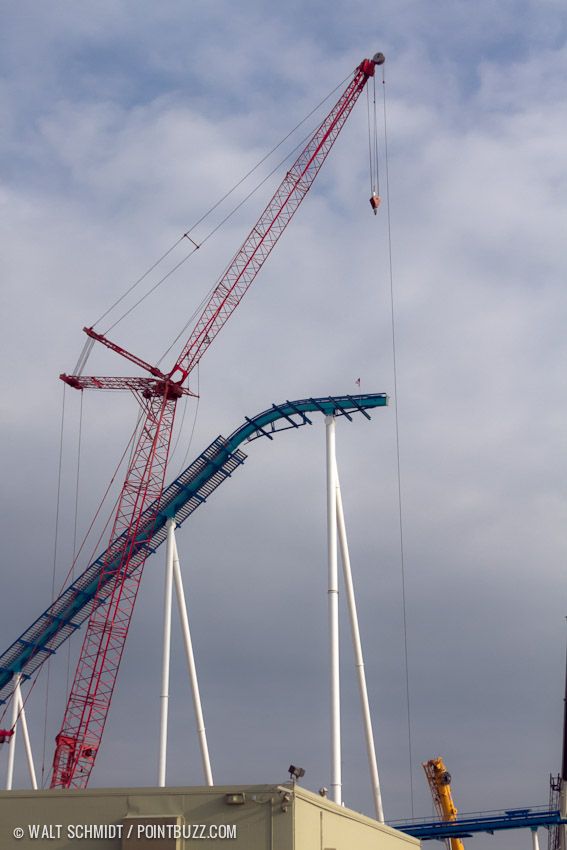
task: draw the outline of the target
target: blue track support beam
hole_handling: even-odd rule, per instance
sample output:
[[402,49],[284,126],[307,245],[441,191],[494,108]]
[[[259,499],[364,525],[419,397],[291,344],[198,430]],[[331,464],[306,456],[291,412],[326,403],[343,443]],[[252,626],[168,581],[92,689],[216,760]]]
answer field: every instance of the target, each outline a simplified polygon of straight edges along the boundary
[[453,821],[432,821],[420,823],[407,823],[393,822],[388,824],[396,829],[422,840],[428,840],[432,839],[443,840],[450,838],[467,838],[478,832],[491,833],[503,830],[546,827],[567,822],[567,820],[562,820],[559,810],[525,809],[520,809],[484,814],[474,817],[461,817]]
[[[382,393],[286,401],[247,420],[226,439],[219,435],[163,492],[156,510],[155,502],[143,513],[133,547],[133,554],[128,568],[133,572],[139,568],[144,550],[150,547],[150,555],[166,540],[166,521],[173,517],[179,527],[248,457],[238,446],[264,436],[271,439],[274,433],[312,424],[306,413],[318,411],[326,415],[347,416],[358,411],[369,419],[368,409],[387,406],[388,396]],[[28,679],[88,618],[93,610],[103,564],[108,576],[107,583],[110,591],[114,578],[112,568],[119,569],[124,540],[121,535],[100,555],[0,657],[0,704],[8,702],[13,691],[13,680],[16,673],[21,673]]]

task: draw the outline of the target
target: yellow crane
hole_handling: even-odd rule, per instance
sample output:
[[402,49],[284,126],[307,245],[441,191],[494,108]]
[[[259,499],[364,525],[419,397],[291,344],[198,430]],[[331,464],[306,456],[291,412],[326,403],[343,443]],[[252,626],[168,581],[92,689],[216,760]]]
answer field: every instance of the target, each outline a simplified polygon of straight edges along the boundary
[[[446,767],[442,758],[438,757],[430,760],[422,764],[429,784],[435,808],[442,820],[447,821],[452,821],[456,820],[458,811],[453,801],[451,793],[451,776]],[[463,842],[458,838],[451,838],[447,840],[447,847],[451,850],[464,850]]]

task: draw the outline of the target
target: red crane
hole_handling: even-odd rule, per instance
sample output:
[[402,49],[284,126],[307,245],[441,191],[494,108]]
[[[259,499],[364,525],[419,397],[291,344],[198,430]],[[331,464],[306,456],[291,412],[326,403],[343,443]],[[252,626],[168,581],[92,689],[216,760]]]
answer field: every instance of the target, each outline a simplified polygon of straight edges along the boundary
[[[182,395],[193,394],[184,384],[214,338],[236,308],[307,193],[368,80],[375,72],[375,66],[384,63],[384,56],[378,52],[373,58],[362,60],[341,96],[300,153],[218,283],[173,367],[166,374],[89,328],[84,329],[86,334],[147,371],[151,377],[86,377],[61,374],[61,379],[74,388],[130,389],[143,409],[143,420],[120,495],[112,529],[109,548],[101,573],[60,732],[57,736],[51,783],[52,788],[86,788],[99,749],[138,590],[144,561],[151,542],[151,533],[141,542],[139,536],[140,517],[152,503],[157,505],[163,488],[177,401]],[[145,546],[133,556],[134,542]]]

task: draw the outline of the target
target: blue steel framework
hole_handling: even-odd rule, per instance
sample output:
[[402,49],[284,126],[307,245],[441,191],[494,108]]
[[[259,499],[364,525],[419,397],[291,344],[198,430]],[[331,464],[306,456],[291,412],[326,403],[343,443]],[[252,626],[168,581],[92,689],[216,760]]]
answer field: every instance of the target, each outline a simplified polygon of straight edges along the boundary
[[[226,439],[219,435],[163,492],[156,512],[155,505],[150,505],[142,516],[129,568],[132,572],[166,540],[166,521],[173,517],[179,527],[248,457],[238,448],[243,442],[266,436],[270,441],[275,433],[313,423],[307,413],[319,412],[325,415],[345,416],[351,421],[353,413],[360,413],[369,419],[367,410],[388,405],[388,396],[382,393],[303,399],[276,405],[252,418],[245,417],[245,422]],[[89,617],[96,604],[95,599],[103,565],[108,576],[106,587],[110,595],[113,580],[112,565],[118,570],[124,543],[121,536],[116,539],[49,607],[0,657],[0,705],[7,702],[13,693],[15,675],[20,672],[24,680],[30,678],[39,668]],[[149,522],[155,523],[150,546],[146,542]],[[105,600],[98,595],[98,605]]]
[[502,812],[479,813],[475,816],[460,817],[454,821],[399,822],[401,821],[390,822],[389,825],[414,837],[424,840],[436,839],[443,840],[450,838],[465,838],[470,837],[475,833],[483,832],[492,834],[497,831],[526,828],[533,829],[540,827],[547,827],[567,822],[560,814],[559,810],[549,810],[545,808],[531,808],[529,809],[515,809]]

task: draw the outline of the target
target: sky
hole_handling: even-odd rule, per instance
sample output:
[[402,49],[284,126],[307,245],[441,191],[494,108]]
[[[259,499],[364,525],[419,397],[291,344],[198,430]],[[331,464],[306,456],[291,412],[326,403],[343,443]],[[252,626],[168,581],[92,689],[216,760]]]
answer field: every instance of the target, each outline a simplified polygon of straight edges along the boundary
[[[386,819],[429,817],[433,810],[421,763],[441,754],[452,772],[455,802],[463,813],[547,804],[549,774],[559,772],[565,667],[566,337],[567,295],[565,289],[567,15],[557,0],[485,2],[389,0],[211,3],[100,0],[96,3],[3,3],[0,57],[2,269],[1,280],[1,647],[6,649],[51,600],[63,390],[58,374],[72,372],[83,343],[82,332],[366,57],[382,50],[387,60],[376,86],[382,205],[376,218],[370,208],[367,109],[363,95],[299,212],[239,308],[206,354],[192,383],[201,398],[179,411],[170,478],[212,441],[276,401],[359,391],[389,393],[391,404],[371,417],[337,423],[337,453],[358,603]],[[178,534],[215,782],[284,782],[290,761],[305,767],[307,788],[329,785],[329,745],[324,422],[314,417],[314,426],[249,445],[247,463]],[[163,574],[163,552],[148,559],[93,786],[153,785],[157,769]],[[72,561],[73,539],[81,540],[136,421],[135,400],[109,393],[86,393],[66,394],[55,586],[60,587]],[[146,360],[157,363],[236,251],[278,182],[275,175],[199,251],[108,335]],[[373,814],[346,613],[341,620],[343,795],[348,806]],[[192,785],[203,781],[178,626],[173,655],[168,785]],[[34,747],[47,772],[79,644],[51,664],[44,750],[46,683],[42,675],[27,704]],[[315,126],[314,117],[193,233],[199,242]],[[529,847],[528,833],[475,837],[475,849]],[[106,351],[94,350],[86,372],[121,375],[127,367]],[[105,331],[122,312],[118,308],[96,328]],[[22,756],[16,784],[27,784]]]

